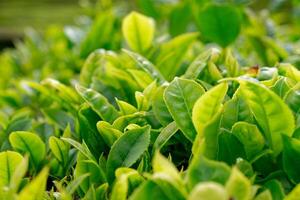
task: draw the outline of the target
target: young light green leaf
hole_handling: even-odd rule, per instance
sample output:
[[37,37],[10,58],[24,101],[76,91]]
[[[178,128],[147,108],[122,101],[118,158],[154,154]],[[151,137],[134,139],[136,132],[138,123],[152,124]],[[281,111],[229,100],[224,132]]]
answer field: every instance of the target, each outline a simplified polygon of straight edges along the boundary
[[189,196],[188,200],[217,200],[215,199],[222,200],[226,200],[228,199],[228,195],[224,187],[221,185],[217,183],[211,182],[206,182],[204,183],[200,183],[196,185]]
[[154,157],[152,161],[152,165],[154,173],[163,173],[168,175],[172,177],[176,181],[179,186],[184,187],[183,184],[182,180],[176,167],[167,159],[160,154],[159,151],[157,151],[154,156]]
[[192,115],[192,117],[193,123],[197,131],[197,134],[201,135],[202,138],[203,136],[203,128],[206,124],[206,123],[210,121],[213,117],[222,107],[222,102],[226,94],[227,90],[228,87],[226,83],[221,83],[208,91],[197,100],[193,108]]
[[135,190],[135,186],[138,186],[143,180],[143,179],[139,173],[135,170],[128,168],[118,168],[116,171],[116,183],[114,184],[110,199],[113,200],[126,200],[130,188]]
[[235,199],[244,200],[249,200],[251,196],[251,184],[249,180],[235,167],[234,167],[231,172],[231,174],[227,182],[226,183],[226,189],[230,197]]
[[129,130],[130,131],[124,133],[114,144],[111,149],[108,156],[107,165],[107,174],[109,183],[112,183],[114,179],[115,175],[114,173],[117,168],[122,167],[129,167],[136,162],[138,158],[142,155],[147,148],[150,142],[150,126],[145,126],[145,127]]
[[118,100],[116,100],[118,107],[120,111],[121,115],[125,115],[134,114],[136,112],[138,112],[137,108],[130,104],[124,101]]
[[199,153],[203,154],[205,156],[209,159],[213,159],[213,160],[217,159],[218,154],[219,150],[219,146],[218,137],[220,133],[220,123],[222,114],[221,109],[208,123],[204,126],[203,131],[204,134],[202,143],[200,144]]
[[272,196],[269,190],[266,190],[262,192],[257,195],[254,200],[273,200]]
[[[250,108],[257,122],[262,129],[264,135],[267,140],[270,147],[274,152],[275,156],[279,154],[282,150],[282,143],[281,134],[284,134],[288,136],[292,136],[295,126],[295,120],[293,115],[291,111],[288,107],[276,94],[269,90],[265,87],[259,84],[243,80],[239,80],[242,94]],[[286,120],[281,120],[284,118]]]
[[177,125],[183,133],[190,141],[194,141],[197,134],[192,121],[192,111],[195,103],[198,99],[205,91],[199,84],[194,81],[186,79],[179,78],[175,78],[166,89],[164,93],[164,99],[167,106],[171,114]]
[[193,153],[197,152],[204,136],[203,130],[206,124],[210,122],[213,118],[215,114],[219,112],[222,108],[222,102],[226,94],[228,87],[226,83],[222,83],[218,85],[209,90],[198,99],[195,104],[192,111],[192,120],[197,132],[197,136],[193,144]]
[[4,151],[0,153],[0,164],[1,162],[0,169],[0,187],[8,186],[11,183],[13,174],[15,173],[15,171],[20,163],[22,162],[22,158],[24,158],[19,153],[11,151]]
[[155,31],[155,24],[154,20],[150,18],[139,13],[133,11],[123,19],[122,27],[122,31],[125,38],[127,42],[131,49],[140,53],[143,53],[151,46]]
[[188,186],[191,190],[195,186],[200,182],[211,181],[216,182],[221,184],[225,184],[230,175],[230,167],[224,163],[216,161],[210,160],[201,155],[196,155],[189,166],[187,172],[187,178]]
[[30,162],[34,170],[38,170],[40,166],[41,163],[45,157],[46,153],[46,147],[44,143],[38,135],[30,132],[21,131],[17,131],[12,133],[11,133],[9,137],[9,140],[14,149],[15,149],[21,153],[24,153],[22,154],[28,153],[29,155]]
[[22,180],[26,173],[28,169],[28,165],[29,161],[28,160],[28,156],[26,155],[18,165],[15,170],[13,174],[12,173],[11,181],[9,187],[12,192],[17,192],[22,181]]
[[68,161],[69,148],[67,144],[65,142],[58,138],[54,136],[51,136],[49,139],[49,147],[54,155],[58,160],[58,161],[62,163],[63,166],[67,166],[66,165]]
[[43,199],[44,194],[46,187],[47,180],[48,174],[48,168],[44,168],[38,175],[38,176],[34,179],[23,189],[21,191],[17,199],[20,200],[34,200]]
[[107,122],[103,121],[99,121],[98,123],[97,121],[97,127],[98,131],[107,145],[110,147],[111,147],[116,140],[123,134],[122,132],[116,129],[111,125]]
[[297,200],[299,199],[300,191],[300,184],[297,184],[293,190],[283,199],[286,200]]

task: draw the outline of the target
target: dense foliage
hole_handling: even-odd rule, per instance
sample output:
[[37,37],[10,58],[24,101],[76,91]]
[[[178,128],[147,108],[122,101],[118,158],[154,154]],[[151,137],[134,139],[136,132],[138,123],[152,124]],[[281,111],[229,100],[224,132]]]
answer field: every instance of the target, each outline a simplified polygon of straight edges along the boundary
[[120,2],[114,5],[108,0],[92,5],[88,15],[80,18],[77,25],[62,27],[51,26],[42,35],[32,30],[27,31],[24,41],[16,43],[16,48],[1,52],[0,62],[0,199],[12,200],[73,199],[98,200],[105,199],[120,200],[124,199],[139,200],[143,199],[236,200],[298,200],[300,195],[300,94],[299,15],[299,7],[297,1],[254,1],[241,0],[221,1],[190,0],[180,1],[162,1],[140,0],[128,5]]

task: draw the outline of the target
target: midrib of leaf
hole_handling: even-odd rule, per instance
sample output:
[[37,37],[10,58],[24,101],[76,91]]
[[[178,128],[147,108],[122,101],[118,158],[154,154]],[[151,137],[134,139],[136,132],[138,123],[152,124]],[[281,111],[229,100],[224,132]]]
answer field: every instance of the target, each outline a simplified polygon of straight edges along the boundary
[[[271,135],[270,127],[269,122],[269,120],[267,116],[267,112],[264,105],[265,105],[264,102],[264,101],[260,94],[258,93],[254,95],[257,95],[258,99],[257,97],[256,101],[259,101],[259,105],[261,105],[260,107],[262,108],[263,114],[265,119],[267,123],[267,127],[266,127],[267,129],[266,134],[267,134],[266,136],[269,140],[271,148],[272,150],[273,148],[273,143]],[[255,102],[253,103],[258,103],[258,102],[253,101]],[[254,114],[253,112],[254,116],[257,116]],[[250,101],[252,101],[251,99]],[[257,117],[256,118],[257,120]]]
[[[217,109],[219,102],[220,101],[216,101],[215,102],[213,108],[213,112],[209,113],[212,115],[210,115],[210,119],[217,113]],[[218,94],[217,98],[219,100],[222,95],[219,93],[219,96]],[[222,101],[220,102],[221,104],[220,107],[222,105]]]
[[280,85],[279,94],[280,92],[280,97],[282,97],[282,96],[283,91],[282,93],[283,88],[284,83],[283,85],[284,82],[284,80]]
[[23,136],[21,136],[17,134],[16,134],[20,139],[25,146],[27,150],[28,150],[30,154],[30,158],[32,161],[34,165],[34,169],[37,165],[37,163],[36,163],[33,155],[35,155],[33,153],[25,141],[22,137]]
[[[124,166],[125,161],[126,161],[129,156],[127,155],[130,155],[132,151],[133,148],[130,148],[128,152],[123,160],[121,164],[121,166]],[[132,147],[136,145],[136,142],[137,144],[140,140],[140,138],[144,135],[142,134],[135,139],[133,144]]]
[[176,81],[176,85],[178,86],[180,93],[184,102],[185,107],[189,115],[189,118],[192,119],[191,116],[192,116],[187,104],[186,99],[184,96],[183,90],[180,85],[178,81],[178,78]]
[[140,51],[141,53],[143,50],[141,44],[140,38],[140,34],[137,22],[137,18],[135,15],[133,18],[133,24],[136,31],[134,31],[136,38],[136,40],[138,48]]
[[65,164],[64,159],[64,157],[60,147],[59,146],[56,140],[57,139],[54,139],[55,143],[55,144],[59,150],[59,152],[61,156],[62,161],[60,161],[64,164],[63,165]]
[[6,155],[6,165],[7,169],[8,183],[10,182],[11,177],[10,170],[10,166],[8,157],[8,153],[4,154]]

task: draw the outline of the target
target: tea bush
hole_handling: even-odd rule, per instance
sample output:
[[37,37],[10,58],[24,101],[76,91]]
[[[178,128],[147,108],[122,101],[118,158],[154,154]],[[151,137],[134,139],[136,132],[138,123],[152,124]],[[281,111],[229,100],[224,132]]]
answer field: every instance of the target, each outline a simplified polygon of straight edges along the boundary
[[129,199],[134,200],[147,199],[230,200],[269,200],[273,199],[298,200],[300,191],[300,115],[299,26],[297,13],[300,4],[295,1],[272,1],[268,4],[261,1],[196,1],[192,0],[163,2],[159,1],[137,0],[133,5],[120,2],[100,1],[74,26],[51,26],[42,34],[29,29],[23,41],[16,42],[15,48],[2,51],[0,58],[0,199],[33,200],[75,199],[94,200],[109,199],[116,200]]

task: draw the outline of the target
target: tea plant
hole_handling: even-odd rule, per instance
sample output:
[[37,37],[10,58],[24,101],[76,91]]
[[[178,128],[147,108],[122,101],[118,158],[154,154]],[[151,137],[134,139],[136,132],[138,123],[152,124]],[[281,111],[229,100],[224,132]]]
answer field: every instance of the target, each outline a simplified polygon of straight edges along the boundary
[[[104,1],[101,14],[91,15],[93,22],[70,27],[50,27],[43,36],[31,30],[23,41],[16,44],[16,48],[4,51],[0,58],[1,77],[0,82],[0,199],[30,200],[35,199],[80,199],[91,200],[106,199],[119,200],[162,199],[245,200],[298,199],[300,190],[299,89],[300,74],[298,67],[296,26],[292,18],[284,26],[272,19],[281,10],[270,11],[270,16],[254,14],[247,1],[233,1],[225,3],[206,1],[184,1],[168,6],[150,1],[136,1],[139,12],[133,11],[123,16],[117,14],[120,8]],[[273,21],[273,26],[262,26]],[[296,9],[299,4],[295,3],[291,7]],[[289,26],[290,33],[284,27]]]

